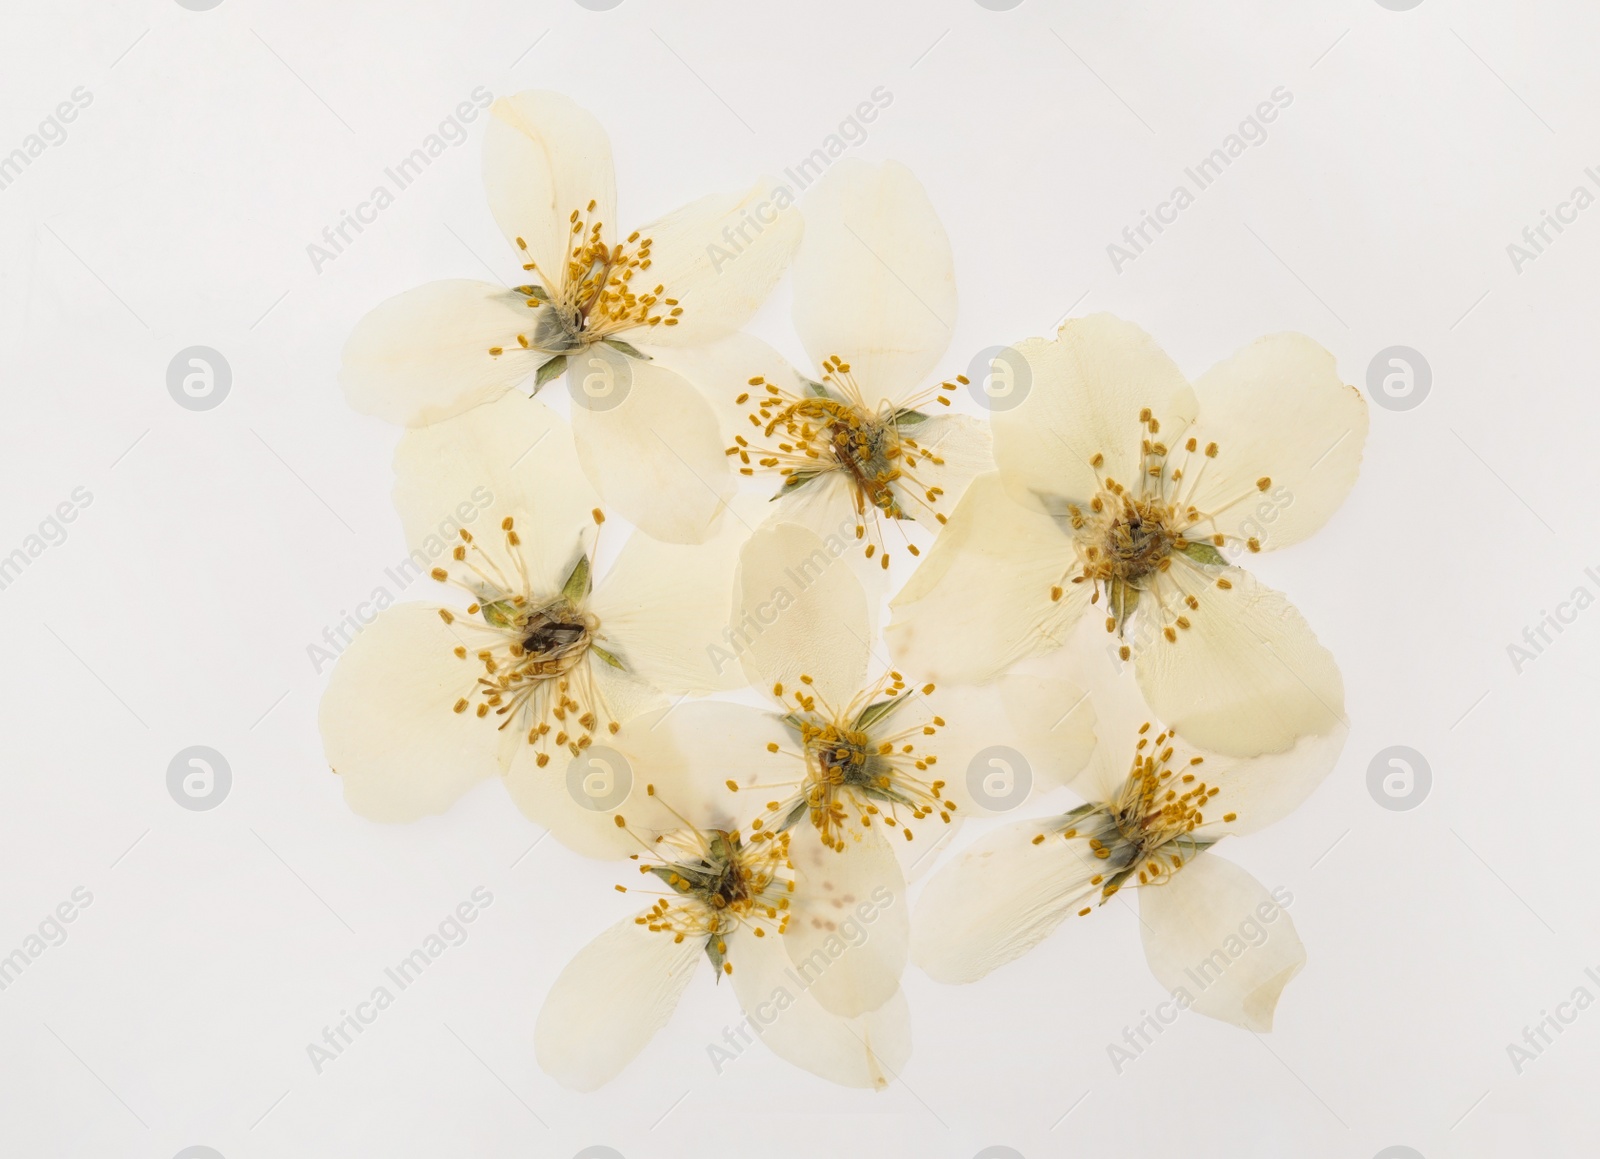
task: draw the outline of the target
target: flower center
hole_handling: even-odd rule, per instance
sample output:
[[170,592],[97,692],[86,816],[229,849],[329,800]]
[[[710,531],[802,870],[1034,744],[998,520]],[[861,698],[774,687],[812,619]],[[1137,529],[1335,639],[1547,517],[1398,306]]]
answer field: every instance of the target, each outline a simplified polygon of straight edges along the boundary
[[[823,362],[823,383],[807,382],[800,393],[789,392],[757,375],[748,385],[765,389],[746,417],[766,441],[779,437],[777,443],[757,448],[741,435],[725,453],[741,459],[740,473],[750,476],[759,468],[778,472],[782,479],[779,496],[789,494],[826,475],[842,474],[848,484],[858,522],[855,537],[866,540],[864,554],[870,559],[883,550],[880,519],[911,520],[916,506],[932,513],[944,491],[917,478],[920,465],[942,466],[945,461],[916,440],[915,433],[929,417],[913,408],[919,399],[874,410],[867,406],[847,364],[835,354]],[[935,391],[925,392],[919,400],[951,405],[943,392],[956,389],[953,383],[942,383]],[[736,405],[747,405],[752,395],[748,391],[736,397]],[[880,564],[886,569],[890,562],[885,551]],[[934,511],[938,523],[946,523],[946,516]],[[921,554],[916,546],[907,544],[912,555]],[[869,522],[876,534],[868,537]]]
[[[479,719],[497,717],[499,729],[525,728],[527,743],[535,747],[538,767],[548,764],[550,746],[565,747],[575,756],[590,745],[602,720],[611,734],[621,728],[607,707],[587,662],[592,656],[621,669],[621,662],[597,642],[604,639],[599,619],[582,607],[589,590],[589,556],[583,554],[558,595],[534,595],[519,551],[520,541],[510,516],[502,521],[505,553],[486,550],[464,528],[452,556],[456,571],[437,566],[431,574],[436,581],[453,583],[475,597],[466,612],[477,619],[464,620],[448,609],[438,609],[445,623],[475,636],[471,649],[465,640],[453,650],[461,661],[472,657],[482,669],[470,689],[453,704],[457,714],[472,710]],[[603,518],[598,509],[594,514],[597,525]]]

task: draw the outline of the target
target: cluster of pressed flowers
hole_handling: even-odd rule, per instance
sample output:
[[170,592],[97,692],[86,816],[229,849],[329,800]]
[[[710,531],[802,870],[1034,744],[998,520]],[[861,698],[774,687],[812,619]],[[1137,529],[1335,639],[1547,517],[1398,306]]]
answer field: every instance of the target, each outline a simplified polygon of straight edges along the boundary
[[[1145,332],[1108,314],[1081,318],[1009,348],[1014,396],[983,419],[953,412],[968,380],[934,381],[957,309],[950,243],[924,189],[902,165],[838,160],[798,208],[779,185],[704,198],[637,230],[618,226],[610,143],[597,121],[563,96],[531,91],[494,103],[483,166],[491,211],[510,242],[520,285],[442,281],[393,297],[361,320],[346,348],[341,381],[356,408],[406,425],[395,459],[395,499],[411,548],[441,587],[440,602],[391,606],[341,656],[320,709],[327,756],[354,811],[398,823],[442,812],[479,781],[499,777],[524,814],[577,852],[617,860],[640,909],[598,935],[553,983],[534,1033],[539,1064],[568,1087],[593,1090],[622,1071],[666,1021],[702,958],[737,997],[762,1043],[790,1062],[844,1085],[883,1087],[909,1058],[912,1020],[900,984],[909,961],[940,982],[969,983],[1029,951],[1064,922],[1136,895],[1150,969],[1189,1008],[1255,1030],[1269,1029],[1280,993],[1306,957],[1292,924],[1262,885],[1213,850],[1295,809],[1333,768],[1347,729],[1338,667],[1291,604],[1232,561],[1304,540],[1329,518],[1355,481],[1366,435],[1366,405],[1323,348],[1298,334],[1260,339],[1191,383]],[[739,331],[787,271],[792,279],[794,327],[814,373]],[[1009,817],[950,857],[946,840],[965,818]],[[1064,787],[1082,803],[1051,815],[1029,799]],[[1237,931],[1272,914],[1271,937],[1243,946]],[[568,420],[545,400],[565,379]],[[901,551],[910,577],[885,601]],[[925,876],[913,913],[906,883]]]

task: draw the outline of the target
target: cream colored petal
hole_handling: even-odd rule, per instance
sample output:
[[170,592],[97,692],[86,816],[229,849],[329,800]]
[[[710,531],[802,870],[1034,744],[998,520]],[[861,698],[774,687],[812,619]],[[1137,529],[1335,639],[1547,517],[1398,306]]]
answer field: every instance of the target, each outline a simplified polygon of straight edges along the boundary
[[902,400],[923,384],[948,346],[956,314],[956,293],[949,239],[922,185],[906,167],[894,162],[871,164],[853,158],[837,161],[806,199],[806,235],[794,264],[794,323],[815,365],[837,355],[847,363],[869,408]]
[[576,955],[557,978],[546,997],[535,1027],[535,1051],[540,1067],[568,1089],[594,1091],[616,1077],[670,1019],[704,952],[704,939],[687,939],[677,944],[669,931],[652,931],[630,916],[609,928]]
[[441,421],[499,397],[531,374],[545,356],[519,346],[516,335],[527,330],[529,315],[521,296],[493,284],[469,280],[450,280],[426,284],[386,300],[360,319],[345,344],[339,380],[350,404],[356,411],[413,427]]
[[642,340],[665,346],[693,346],[715,341],[736,332],[760,307],[792,259],[802,232],[801,214],[786,191],[779,193],[772,182],[761,182],[741,194],[716,194],[700,199],[640,229],[641,236],[651,239],[651,268],[643,273],[650,287],[661,284],[664,296],[676,299],[681,310],[673,325],[659,324],[637,332]]
[[[1086,839],[1063,840],[1047,821],[1020,821],[991,832],[947,863],[928,881],[917,904],[911,936],[911,959],[935,980],[947,983],[970,983],[1028,952],[1075,912],[1093,905],[1098,888],[1089,883],[1101,864],[1089,854]],[[1044,840],[1035,844],[1035,837],[1048,833]]]
[[637,532],[630,537],[611,569],[599,581],[587,608],[600,619],[601,645],[632,671],[664,692],[703,692],[738,688],[747,682],[732,649],[733,586],[739,551],[749,533],[744,522],[730,515],[707,543],[694,546],[664,543]]
[[[649,345],[645,347],[657,363],[678,374],[701,390],[719,417],[725,443],[732,444],[735,435],[741,435],[748,441],[757,441],[758,432],[749,421],[757,395],[765,388],[751,385],[750,379],[758,376],[787,390],[799,389],[799,373],[770,345],[747,333],[740,332],[704,345],[686,347]],[[744,404],[735,401],[742,395],[751,396]],[[773,492],[777,486],[774,475]]]
[[[1203,513],[1218,512],[1214,530],[1239,539],[1256,538],[1263,550],[1298,543],[1322,526],[1343,501],[1358,475],[1368,427],[1367,404],[1358,389],[1342,382],[1333,355],[1302,334],[1280,334],[1261,339],[1209,371],[1194,387],[1200,400],[1200,418],[1190,433],[1202,445],[1213,440],[1219,447],[1188,501]],[[1262,479],[1270,480],[1264,491],[1257,487]]]
[[909,921],[901,870],[880,829],[867,829],[858,840],[846,835],[843,851],[825,847],[813,826],[802,820],[791,831],[791,857],[796,875],[788,928],[784,938],[793,971],[812,997],[830,1012],[851,1018],[879,1009],[896,995],[906,959]]
[[[605,502],[651,537],[673,543],[701,543],[713,534],[734,487],[716,416],[700,392],[679,376],[653,363],[592,349],[575,357],[566,374],[573,393],[572,421],[580,462]],[[620,402],[602,407],[583,404],[583,396],[590,376],[618,375],[610,389],[621,390]]]
[[[1001,703],[1014,744],[1037,791],[1042,792],[1061,785],[1071,784],[1086,766],[1097,746],[1096,709],[1086,689],[1076,684],[1057,679],[1009,674],[992,684]],[[997,799],[1002,802],[1008,798],[1000,791]],[[999,781],[1002,790],[1006,779],[1001,775]]]
[[1087,502],[1098,490],[1094,456],[1104,456],[1098,475],[1128,485],[1138,476],[1143,429],[1139,415],[1147,407],[1160,422],[1160,438],[1174,438],[1195,415],[1195,393],[1172,361],[1141,328],[1106,313],[1064,322],[1054,341],[1031,339],[1014,347],[1026,366],[1027,392],[1018,406],[993,412],[994,457],[1007,486],[1019,497],[1042,494]]
[[729,960],[734,966],[730,979],[746,1015],[733,1040],[712,1056],[718,1075],[734,1064],[751,1038],[756,1038],[784,1060],[840,1085],[880,1090],[891,1082],[910,1058],[911,1032],[908,1003],[899,991],[876,1010],[854,1018],[843,1018],[824,1009],[795,978],[781,938],[768,935],[758,938],[742,929],[729,944]]
[[813,533],[794,524],[776,524],[758,529],[747,542],[740,556],[735,633],[741,659],[752,683],[769,694],[775,684],[783,684],[785,698],[802,687],[801,675],[811,678],[810,692],[840,710],[864,687],[870,650],[870,620],[865,593],[849,567],[840,563],[842,544],[827,544]]
[[[667,801],[701,826],[729,830],[746,825],[770,803],[792,796],[805,769],[795,738],[776,713],[729,702],[706,700],[681,703],[662,716],[656,728],[665,733],[679,755],[670,783],[691,805],[679,806],[675,798]],[[779,752],[768,751],[768,744],[779,745]],[[727,788],[729,780],[738,786],[737,791]]]
[[319,708],[319,722],[328,764],[341,778],[346,800],[354,811],[376,821],[408,821],[443,812],[476,783],[500,772],[496,756],[498,738],[492,726],[470,714],[452,711],[458,699],[471,693],[476,678],[472,666],[453,655],[459,636],[430,605],[404,604],[386,609],[356,637],[337,662]]
[[[986,422],[966,415],[938,413],[920,423],[904,428],[904,432],[917,446],[905,456],[905,476],[895,487],[903,496],[901,506],[920,523],[938,530],[937,514],[942,513],[948,518],[976,476],[995,470],[989,428]],[[935,498],[928,499],[929,491],[935,492]]]
[[511,516],[520,554],[537,595],[557,592],[594,530],[592,512],[601,502],[582,474],[567,426],[543,403],[517,395],[509,395],[443,423],[407,432],[396,449],[394,499],[413,552],[411,562],[425,573],[438,562],[448,566],[447,552],[461,543],[459,532],[464,527],[504,573],[515,572],[501,521]]
[[1258,831],[1292,813],[1321,785],[1336,765],[1348,736],[1348,723],[1342,721],[1327,734],[1304,736],[1288,751],[1251,758],[1234,758],[1204,755],[1201,767],[1191,770],[1201,774],[1207,782],[1222,788],[1220,793],[1206,806],[1203,830],[1212,835],[1242,835]]
[[[1182,1001],[1185,993],[1194,1011],[1257,1032],[1270,1031],[1280,992],[1304,964],[1307,954],[1283,905],[1248,873],[1211,852],[1193,860],[1161,884],[1138,888],[1143,942],[1149,964],[1158,981]],[[1293,898],[1280,888],[1279,895],[1290,902]]]
[[[994,678],[1019,659],[1058,647],[1088,605],[1087,585],[1066,583],[1068,569],[1075,570],[1076,554],[1071,543],[1048,515],[1010,500],[997,474],[976,478],[921,563],[891,604],[893,618],[884,635],[897,662],[919,675],[943,683],[980,683]],[[1051,601],[1051,588],[1063,585],[1062,599]]]
[[[556,286],[562,282],[571,234],[570,214],[575,210],[590,223],[602,222],[604,238],[615,245],[627,235],[618,228],[614,169],[608,137],[596,118],[562,94],[540,91],[526,91],[494,101],[484,139],[483,177],[490,209],[505,236],[514,246],[519,236],[527,244],[527,255]],[[592,212],[587,212],[591,200],[597,204]]]
[[[1200,606],[1186,614],[1191,626],[1170,643],[1157,632],[1133,656],[1140,686],[1155,715],[1191,744],[1228,755],[1249,756],[1289,749],[1301,736],[1337,729],[1345,716],[1342,678],[1332,655],[1320,645],[1300,613],[1282,596],[1239,568],[1199,568],[1175,557],[1176,563],[1166,574],[1182,596],[1194,595]],[[1215,585],[1219,577],[1232,585],[1224,590]]]

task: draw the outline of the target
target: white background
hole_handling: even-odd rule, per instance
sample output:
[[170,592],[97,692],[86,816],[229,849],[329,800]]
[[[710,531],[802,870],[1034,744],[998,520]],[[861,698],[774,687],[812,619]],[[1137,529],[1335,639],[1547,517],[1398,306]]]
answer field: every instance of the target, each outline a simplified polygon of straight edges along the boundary
[[[1518,274],[1505,248],[1600,165],[1600,15],[1591,4],[1428,0],[1402,13],[1367,0],[1099,4],[1029,1],[1001,13],[968,1],[623,4],[599,13],[565,0],[449,4],[232,0],[198,13],[169,0],[8,4],[0,24],[0,153],[9,152],[79,85],[94,95],[67,134],[0,194],[1,555],[81,486],[93,502],[0,598],[4,749],[0,840],[0,956],[81,885],[94,901],[0,998],[0,1153],[168,1158],[201,1143],[229,1158],[572,1155],[601,1143],[625,1155],[970,1156],[1000,1144],[1026,1155],[1372,1156],[1401,1144],[1426,1157],[1593,1154],[1600,1009],[1586,1012],[1518,1076],[1505,1049],[1600,966],[1591,818],[1600,801],[1591,739],[1600,612],[1585,612],[1518,675],[1506,649],[1600,565],[1590,478],[1600,420],[1593,369],[1600,207],[1585,212]],[[1323,533],[1255,569],[1290,595],[1343,665],[1353,732],[1337,771],[1297,814],[1227,853],[1269,886],[1286,886],[1309,959],[1265,1036],[1185,1015],[1119,1076],[1105,1046],[1166,996],[1145,967],[1133,910],[1114,904],[981,984],[951,990],[908,970],[917,1048],[901,1079],[881,1094],[835,1088],[754,1048],[716,1075],[705,1050],[739,1011],[703,970],[668,1027],[616,1083],[591,1097],[568,1094],[536,1068],[531,1035],[544,990],[571,954],[629,906],[608,889],[617,873],[549,842],[489,783],[440,819],[391,829],[354,817],[322,758],[314,714],[325,680],[306,652],[406,551],[388,497],[394,429],[349,411],[335,381],[340,347],[355,320],[380,299],[428,279],[506,272],[506,252],[479,189],[482,118],[337,259],[316,272],[306,249],[480,84],[497,95],[543,86],[570,93],[610,130],[626,224],[797,163],[880,85],[894,97],[853,155],[906,162],[924,182],[953,242],[962,305],[943,376],[985,347],[1051,331],[1062,315],[1108,309],[1141,322],[1193,376],[1259,334],[1299,329],[1335,351],[1345,380],[1361,386],[1379,349],[1409,345],[1432,365],[1432,393],[1409,412],[1375,407],[1360,483]],[[495,898],[469,934],[319,1075],[305,1049],[478,886]],[[1294,95],[1269,132],[1120,274],[1106,250],[1279,85]],[[234,386],[217,410],[189,412],[167,393],[168,361],[194,343],[223,352]],[[211,812],[180,809],[165,786],[172,755],[200,743],[226,755],[234,786]],[[1424,754],[1433,788],[1414,810],[1381,809],[1367,789],[1368,762],[1391,744]],[[752,328],[795,356],[785,282]]]

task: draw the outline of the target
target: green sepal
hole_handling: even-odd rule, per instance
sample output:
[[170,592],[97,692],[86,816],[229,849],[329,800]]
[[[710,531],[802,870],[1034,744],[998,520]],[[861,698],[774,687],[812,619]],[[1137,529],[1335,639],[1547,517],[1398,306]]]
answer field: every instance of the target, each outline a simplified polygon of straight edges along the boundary
[[517,628],[518,613],[516,605],[510,599],[483,604],[481,608],[481,612],[486,622],[495,627],[510,630]]
[[916,410],[906,409],[896,412],[893,418],[894,423],[899,426],[907,426],[919,424],[930,418],[928,414]]
[[590,591],[590,561],[586,554],[580,556],[563,585],[561,592],[562,597],[570,603],[575,604],[587,597]]
[[1186,543],[1178,550],[1187,557],[1201,564],[1220,566],[1226,566],[1228,561],[1213,544],[1203,541],[1191,541]]
[[1116,579],[1112,579],[1107,586],[1108,606],[1108,613],[1113,617],[1120,628],[1137,607],[1140,596],[1140,589]]
[[547,291],[540,285],[527,284],[516,288],[521,294],[540,302],[548,303],[550,299]]
[[901,704],[905,702],[905,697],[900,697],[870,704],[863,709],[853,723],[852,728],[861,731],[867,731],[874,725],[884,720]]
[[626,671],[626,667],[619,658],[597,645],[590,643],[589,650],[607,664],[619,670]]
[[778,491],[774,494],[771,501],[775,501],[783,496],[791,493],[820,476],[822,472],[795,471],[786,476]]
[[614,338],[605,338],[601,342],[626,356],[643,361],[653,361],[652,357],[645,354],[627,342]]
[[557,355],[540,365],[536,371],[535,386],[536,391],[565,372],[568,359],[566,355]]
[[720,935],[714,931],[707,939],[705,945],[705,951],[708,958],[711,962],[719,981],[725,972],[724,967],[725,955],[719,950],[718,945]]
[[808,813],[808,803],[802,796],[791,808],[788,814],[776,828],[779,833],[787,831],[802,819]]
[[809,380],[804,380],[804,385],[808,392],[814,396],[820,398],[828,398],[832,397],[824,384]]

